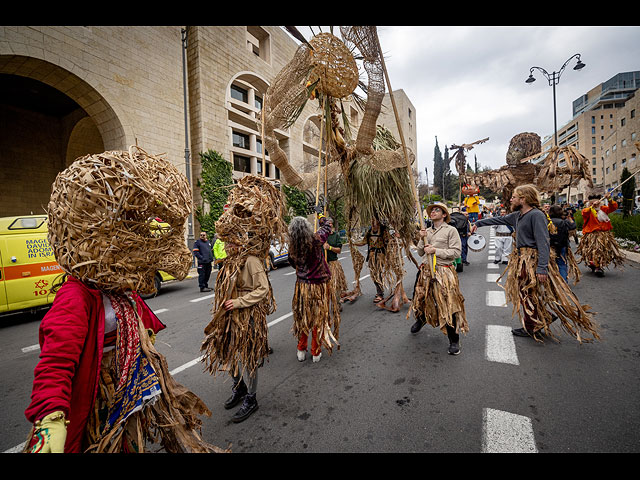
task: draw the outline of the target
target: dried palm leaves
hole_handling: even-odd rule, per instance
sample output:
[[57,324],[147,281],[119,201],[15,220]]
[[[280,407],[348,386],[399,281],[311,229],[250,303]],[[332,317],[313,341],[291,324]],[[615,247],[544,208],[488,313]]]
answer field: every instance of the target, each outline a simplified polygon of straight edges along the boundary
[[611,230],[607,231],[594,231],[583,235],[576,252],[579,257],[578,263],[584,263],[588,266],[591,263],[597,267],[602,268],[607,268],[612,262],[616,268],[622,269],[625,258],[624,254],[621,252],[618,244]]
[[[339,349],[339,344],[335,335],[339,329],[340,315],[335,316],[335,309],[331,307],[331,288],[329,282],[315,284],[297,281],[295,287],[292,301],[293,319],[292,333],[297,340],[301,335],[317,329],[317,339],[321,347],[332,353],[335,344]],[[337,326],[337,330],[333,329]]]
[[[506,293],[507,300],[513,304],[513,316],[519,315],[523,326],[525,326],[524,316],[526,315],[535,324],[534,331],[541,331],[552,338],[556,338],[550,330],[551,323],[555,320],[553,316],[560,320],[561,327],[579,342],[589,342],[600,338],[593,320],[589,305],[582,305],[569,286],[560,275],[555,258],[555,252],[551,249],[548,267],[548,278],[547,282],[541,282],[537,279],[536,272],[538,261],[538,253],[536,249],[524,247],[513,251],[510,257],[508,266],[497,281],[499,283],[503,276],[508,275],[504,288]],[[534,335],[535,341],[541,341],[539,337]]]
[[240,362],[244,370],[254,372],[268,354],[267,326],[266,317],[277,309],[271,285],[267,277],[269,291],[265,299],[249,307],[227,311],[223,307],[225,302],[246,292],[239,291],[238,280],[248,262],[252,262],[251,268],[258,271],[262,266],[262,261],[267,257],[271,242],[276,239],[283,245],[286,241],[286,225],[284,221],[284,201],[282,193],[263,177],[248,175],[239,180],[229,196],[229,208],[216,223],[216,230],[222,241],[240,246],[229,250],[225,263],[216,280],[212,319],[205,329],[205,338],[201,347],[206,368],[212,374],[225,370],[235,374],[240,372]]
[[419,275],[411,305],[407,315],[408,320],[413,311],[417,318],[422,318],[431,326],[439,329],[447,335],[447,325],[453,327],[453,316],[457,315],[456,332],[468,333],[469,329],[464,306],[464,299],[460,291],[457,273],[453,267],[436,265],[434,271],[424,262],[420,267]]

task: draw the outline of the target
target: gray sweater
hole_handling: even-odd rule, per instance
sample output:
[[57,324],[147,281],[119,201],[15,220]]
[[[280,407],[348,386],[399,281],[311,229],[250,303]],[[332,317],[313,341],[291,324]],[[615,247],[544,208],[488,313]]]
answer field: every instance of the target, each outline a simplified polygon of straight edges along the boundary
[[475,224],[477,227],[490,225],[510,225],[516,230],[516,248],[527,247],[538,249],[538,262],[536,273],[543,274],[548,274],[547,270],[549,259],[550,241],[546,215],[540,209],[534,208],[524,214],[517,211],[501,217],[495,217],[479,220]]

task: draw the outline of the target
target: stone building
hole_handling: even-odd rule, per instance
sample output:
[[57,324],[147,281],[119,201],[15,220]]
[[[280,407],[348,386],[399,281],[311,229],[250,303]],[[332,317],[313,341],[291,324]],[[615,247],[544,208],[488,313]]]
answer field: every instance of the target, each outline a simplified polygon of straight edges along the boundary
[[[275,26],[0,26],[0,163],[0,216],[44,213],[56,174],[82,155],[139,146],[151,154],[163,156],[187,175],[193,187],[195,205],[203,205],[197,184],[200,173],[200,153],[212,149],[233,163],[234,179],[249,173],[262,174],[262,143],[255,119],[260,116],[262,97],[274,77],[292,57],[299,44],[283,28]],[[297,122],[286,131],[277,131],[280,144],[294,167],[300,172],[310,172],[318,162],[319,117],[315,102],[309,102]],[[415,110],[404,93],[399,89],[400,115],[409,147],[416,153]],[[356,129],[362,114],[353,102],[347,102],[347,114]],[[389,101],[382,121],[397,134]],[[280,174],[265,153],[267,177],[278,179]],[[189,223],[189,238],[199,226]]]

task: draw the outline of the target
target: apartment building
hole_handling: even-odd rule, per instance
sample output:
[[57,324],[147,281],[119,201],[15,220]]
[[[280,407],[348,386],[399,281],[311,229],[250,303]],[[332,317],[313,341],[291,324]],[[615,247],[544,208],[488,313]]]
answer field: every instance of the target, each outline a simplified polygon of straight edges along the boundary
[[[637,92],[640,87],[640,71],[618,73],[580,97],[573,102],[573,119],[558,128],[558,146],[572,145],[590,161],[590,170],[592,182],[599,187],[612,188],[618,185],[622,171],[625,166],[633,173],[639,166],[636,161],[638,150],[633,144],[639,140],[640,126],[636,113],[640,97]],[[572,203],[587,199],[587,183],[582,180],[578,186],[564,189],[559,195],[560,201],[566,201],[568,193]],[[546,152],[554,145],[555,139],[553,134],[544,138],[541,151]],[[636,183],[640,191],[640,173],[636,177]]]

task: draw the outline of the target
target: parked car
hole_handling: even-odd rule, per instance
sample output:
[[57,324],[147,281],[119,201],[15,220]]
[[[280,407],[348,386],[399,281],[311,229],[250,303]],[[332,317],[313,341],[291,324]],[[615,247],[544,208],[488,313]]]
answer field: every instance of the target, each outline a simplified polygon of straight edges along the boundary
[[269,261],[266,266],[267,270],[268,271],[272,270],[273,267],[285,262],[288,262],[288,244],[281,245],[276,241],[270,246],[269,257]]

